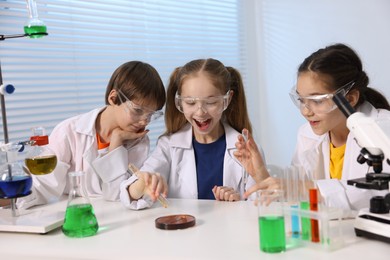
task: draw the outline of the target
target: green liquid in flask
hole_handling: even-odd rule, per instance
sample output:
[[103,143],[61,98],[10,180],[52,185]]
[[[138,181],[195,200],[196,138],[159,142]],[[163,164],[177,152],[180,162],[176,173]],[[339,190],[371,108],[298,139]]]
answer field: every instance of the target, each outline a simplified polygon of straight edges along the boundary
[[29,35],[30,38],[40,38],[44,36],[45,35],[32,35],[30,34],[41,33],[46,33],[47,31],[47,27],[44,25],[32,25],[30,26],[24,26],[24,32]]
[[274,253],[281,252],[285,251],[286,247],[285,229],[284,220],[284,216],[268,216],[266,217],[259,217],[258,222],[259,220],[260,248],[263,252]]
[[62,230],[65,235],[71,237],[83,237],[92,236],[96,234],[99,228],[98,223],[91,204],[78,204],[74,205],[68,206],[66,210],[64,223],[62,227]]

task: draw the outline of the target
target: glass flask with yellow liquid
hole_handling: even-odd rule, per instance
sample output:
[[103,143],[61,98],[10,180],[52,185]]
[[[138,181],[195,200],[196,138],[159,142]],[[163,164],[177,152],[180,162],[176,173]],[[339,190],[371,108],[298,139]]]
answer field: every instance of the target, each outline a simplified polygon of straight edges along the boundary
[[49,138],[45,133],[45,129],[41,127],[32,128],[33,132],[33,136],[30,137],[30,140],[33,141],[32,148],[27,154],[25,159],[25,163],[31,174],[36,175],[43,175],[51,173],[55,168],[57,164],[57,159],[56,155],[52,152],[50,150],[47,146],[49,142]]
[[71,237],[79,237],[77,238],[92,236],[96,234],[99,228],[98,222],[96,217],[94,211],[93,207],[86,192],[85,191],[84,186],[81,185],[81,181],[84,176],[84,172],[80,171],[76,171],[74,172],[70,172],[69,175],[71,187],[69,194],[67,206],[65,214],[64,223],[62,227],[62,231],[66,236]]

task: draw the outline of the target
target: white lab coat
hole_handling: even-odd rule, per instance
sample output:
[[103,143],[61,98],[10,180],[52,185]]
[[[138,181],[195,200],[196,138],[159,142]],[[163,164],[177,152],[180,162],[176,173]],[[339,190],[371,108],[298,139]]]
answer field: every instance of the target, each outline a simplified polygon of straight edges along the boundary
[[[316,135],[312,130],[308,122],[299,128],[296,150],[295,150],[292,162],[293,165],[301,165],[310,177],[317,180],[316,183],[323,198],[328,206],[339,207],[347,211],[352,210],[353,215],[358,210],[369,206],[369,201],[372,196],[387,193],[384,191],[375,191],[356,188],[347,184],[347,180],[365,177],[365,175],[368,171],[368,165],[358,163],[357,158],[360,153],[361,149],[356,142],[352,133],[349,133],[347,140],[341,180],[334,179],[330,179],[329,164],[330,164],[329,137],[328,133],[320,136]],[[390,111],[382,109],[375,109],[370,103],[366,102],[360,106],[358,110],[368,116],[377,119],[390,118]],[[390,167],[384,160],[383,165],[383,172],[390,173]]]
[[[196,165],[192,140],[193,133],[191,124],[187,123],[180,131],[169,136],[163,136],[159,138],[157,146],[149,158],[145,162],[140,171],[154,172],[158,172],[167,180],[168,186],[168,198],[198,199]],[[238,161],[233,154],[239,133],[228,124],[224,124],[226,139],[226,149],[223,168],[223,185],[233,187],[236,191],[240,191],[241,197],[243,194],[243,186],[241,183],[243,169]],[[121,183],[121,200],[124,206],[131,209],[139,209],[151,206],[150,200],[146,200],[130,201],[127,189],[129,185],[135,181],[137,177],[133,176],[128,180]],[[251,187],[256,182],[250,177],[249,177],[245,188]]]
[[55,169],[51,174],[39,176],[33,176],[33,183],[32,194],[26,197],[17,199],[18,207],[27,208],[36,205],[45,204],[56,200],[61,196],[68,193],[69,189],[69,184],[68,173],[72,171],[84,171],[85,175],[81,182],[90,197],[98,197],[102,196],[105,200],[114,201],[119,200],[119,187],[121,182],[131,177],[127,172],[127,167],[130,162],[140,167],[146,158],[149,152],[149,138],[146,136],[140,139],[123,145],[108,153],[98,153],[95,125],[96,119],[98,115],[106,107],[103,107],[65,120],[58,124],[53,130],[49,138],[49,149],[57,155],[57,165]]

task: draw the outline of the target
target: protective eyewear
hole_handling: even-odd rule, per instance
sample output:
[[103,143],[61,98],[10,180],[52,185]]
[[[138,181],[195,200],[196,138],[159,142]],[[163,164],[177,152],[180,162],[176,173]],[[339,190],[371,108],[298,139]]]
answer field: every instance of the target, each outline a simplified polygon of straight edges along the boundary
[[[121,103],[125,103],[126,104],[125,108],[134,120],[145,120],[149,122],[156,120],[163,116],[163,112],[161,110],[155,111],[137,105],[127,98],[125,94],[119,89],[116,91],[119,93],[118,97]],[[125,102],[123,100],[124,98]]]
[[304,97],[299,95],[296,91],[296,85],[292,88],[289,94],[293,102],[301,111],[305,108],[309,109],[311,111],[316,114],[325,114],[330,112],[336,109],[337,105],[333,102],[332,97],[341,92],[343,96],[346,96],[353,86],[354,86],[355,82],[349,82],[343,86],[334,93],[325,94],[308,96]]
[[176,93],[175,96],[175,104],[178,110],[183,113],[193,113],[201,109],[205,113],[214,114],[218,114],[223,112],[228,106],[229,102],[230,90],[224,95],[204,98],[196,97],[183,97]]

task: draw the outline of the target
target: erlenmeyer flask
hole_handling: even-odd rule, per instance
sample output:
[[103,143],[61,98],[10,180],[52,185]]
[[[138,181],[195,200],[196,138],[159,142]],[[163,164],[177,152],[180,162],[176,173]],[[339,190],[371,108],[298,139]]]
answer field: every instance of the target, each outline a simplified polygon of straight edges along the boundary
[[68,202],[65,215],[64,223],[62,227],[62,230],[65,235],[71,237],[83,237],[92,236],[96,234],[99,228],[97,220],[91,203],[87,194],[81,185],[81,179],[84,175],[85,172],[79,171],[69,173],[70,177],[71,189],[69,193]]
[[37,8],[35,0],[26,0],[29,14],[29,18],[26,23],[24,27],[24,29],[25,33],[29,35],[30,38],[39,38],[43,37],[46,33],[47,32],[47,28],[44,22],[39,19],[38,14]]

